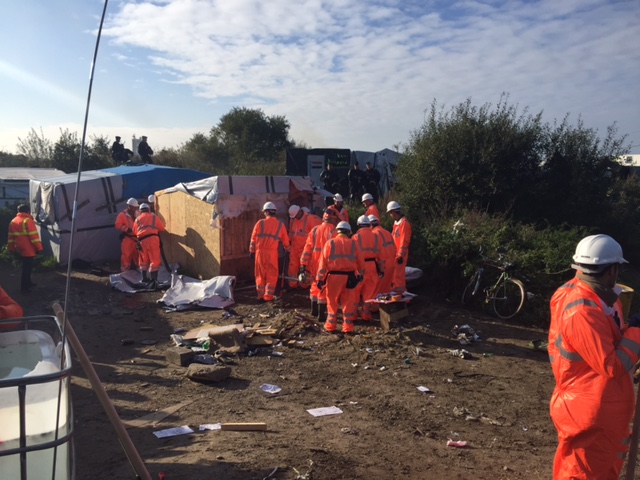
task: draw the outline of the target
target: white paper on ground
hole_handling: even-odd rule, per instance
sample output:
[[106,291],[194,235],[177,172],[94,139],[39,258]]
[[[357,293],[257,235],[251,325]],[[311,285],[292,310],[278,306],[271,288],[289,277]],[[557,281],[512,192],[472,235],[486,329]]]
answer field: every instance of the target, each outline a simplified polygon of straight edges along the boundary
[[167,429],[158,431],[152,433],[158,438],[163,438],[181,435],[195,432],[188,425],[184,425],[184,426]]
[[199,426],[199,431],[212,430],[220,430],[221,428],[221,423],[216,423],[212,424],[203,424]]
[[423,386],[418,386],[417,388],[419,391],[427,393],[432,391],[427,387]]
[[336,406],[333,406],[329,407],[323,407],[312,409],[308,409],[307,411],[312,415],[315,417],[330,415],[343,413],[343,411],[337,407]]

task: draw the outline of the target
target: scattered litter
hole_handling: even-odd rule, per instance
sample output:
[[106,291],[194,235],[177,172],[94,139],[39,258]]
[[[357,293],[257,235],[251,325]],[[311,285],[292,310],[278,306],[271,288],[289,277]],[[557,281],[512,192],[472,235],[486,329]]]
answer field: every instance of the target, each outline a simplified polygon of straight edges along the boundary
[[492,357],[493,355],[493,353],[483,353],[483,357]]
[[183,338],[181,335],[175,334],[171,334],[170,337],[170,339],[174,342],[175,346],[179,346],[183,345]]
[[272,350],[271,355],[278,357],[283,357],[284,355],[284,353],[279,351],[273,351]]
[[341,429],[341,431],[342,433],[347,434],[357,435],[358,433],[357,431],[348,427],[345,427]]
[[273,394],[277,394],[278,393],[282,390],[280,386],[269,384],[264,384],[260,386],[261,390],[267,393]]
[[152,433],[158,438],[163,438],[177,436],[185,434],[194,433],[194,430],[187,425],[183,425],[185,426],[171,428],[158,431]]
[[532,340],[529,344],[530,347],[537,351],[542,351],[547,352],[548,342],[541,339],[534,339],[536,340]]
[[450,355],[459,357],[463,359],[467,359],[471,358],[471,354],[466,350],[462,349],[456,349],[454,350],[450,350],[448,351]]
[[349,404],[353,405],[357,405],[359,403],[356,401],[350,401]]
[[221,428],[221,424],[219,423],[215,423],[213,424],[203,424],[199,426],[199,431],[214,430],[220,430]]
[[359,367],[358,366],[359,364],[357,363],[353,363],[351,364],[353,368]]
[[432,393],[432,389],[431,391],[428,387],[422,386],[418,386],[417,389],[421,392],[428,393]]
[[468,442],[466,441],[456,441],[449,439],[446,445],[449,446],[460,448],[463,448],[468,446]]
[[369,370],[371,367],[368,365],[364,366],[365,371],[366,370]]
[[480,337],[476,334],[474,330],[467,324],[461,326],[455,325],[451,331],[452,335],[456,338],[461,345],[468,345],[474,342],[481,341]]
[[175,334],[179,334],[182,333],[187,332],[188,329],[184,327],[179,327],[175,329],[174,329],[173,333]]
[[387,368],[386,366],[382,366],[378,369],[381,371],[385,371]]
[[411,362],[410,358],[406,358],[404,361],[405,364],[411,364]]
[[222,314],[223,318],[231,318],[235,316],[233,313],[226,311]]
[[193,362],[197,363],[206,364],[210,365],[218,363],[218,362],[214,356],[210,354],[198,354],[193,357]]
[[317,417],[337,414],[341,414],[344,412],[336,406],[332,406],[330,407],[323,407],[312,409],[307,410],[312,416]]
[[133,339],[125,338],[126,339],[121,339],[121,344],[124,346],[130,345],[134,343],[134,341]]

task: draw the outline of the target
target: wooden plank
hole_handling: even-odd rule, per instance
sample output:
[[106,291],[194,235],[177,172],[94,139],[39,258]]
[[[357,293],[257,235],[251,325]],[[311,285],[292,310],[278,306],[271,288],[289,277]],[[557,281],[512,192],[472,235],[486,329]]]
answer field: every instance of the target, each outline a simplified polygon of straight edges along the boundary
[[123,422],[127,428],[139,427],[145,425],[150,424],[154,425],[158,423],[165,418],[174,413],[183,407],[188,405],[194,402],[194,400],[188,400],[183,402],[163,409],[149,414],[139,418]]
[[221,423],[221,430],[226,431],[267,431],[267,423],[254,422],[256,423]]
[[204,325],[190,330],[183,335],[183,340],[187,341],[192,340],[199,338],[205,338],[212,334],[225,334],[230,333],[234,330],[241,332],[244,328],[244,324],[235,324],[223,326],[210,324],[208,325]]
[[261,346],[272,345],[273,343],[273,339],[259,335],[253,335],[255,336],[247,337],[244,342],[248,345],[255,346]]

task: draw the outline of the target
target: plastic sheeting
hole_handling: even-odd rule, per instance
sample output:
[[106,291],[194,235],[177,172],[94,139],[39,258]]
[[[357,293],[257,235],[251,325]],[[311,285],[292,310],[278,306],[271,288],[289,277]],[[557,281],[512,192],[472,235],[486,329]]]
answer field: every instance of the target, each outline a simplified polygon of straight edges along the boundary
[[172,279],[172,285],[158,302],[168,307],[172,310],[179,311],[196,308],[224,308],[234,304],[233,289],[236,279],[234,276],[219,276],[206,280],[202,281],[186,276],[173,274]]

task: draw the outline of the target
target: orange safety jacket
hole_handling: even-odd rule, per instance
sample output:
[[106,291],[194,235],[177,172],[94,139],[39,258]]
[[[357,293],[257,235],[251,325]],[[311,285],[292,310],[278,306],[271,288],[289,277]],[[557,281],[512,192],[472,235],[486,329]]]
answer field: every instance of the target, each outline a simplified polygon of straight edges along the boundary
[[289,237],[283,224],[274,216],[270,216],[258,221],[255,225],[252,232],[249,249],[250,253],[256,253],[256,249],[265,250],[277,250],[280,241],[287,252],[289,251],[290,245]]
[[289,234],[291,242],[292,251],[297,252],[301,254],[304,248],[309,233],[313,228],[321,223],[321,219],[315,215],[304,213],[300,219],[295,218],[290,219],[289,228]]
[[118,214],[115,224],[115,228],[127,237],[135,240],[136,236],[133,232],[135,219],[129,214],[127,209]]
[[558,432],[559,444],[554,463],[554,479],[595,478],[618,478],[626,451],[629,434],[629,423],[633,415],[635,399],[631,372],[640,355],[640,328],[625,326],[622,312],[621,303],[618,299],[613,307],[608,307],[589,285],[575,277],[557,290],[551,300],[551,319],[548,350],[556,385],[550,404],[550,413]]
[[357,247],[356,241],[341,233],[337,237],[329,239],[325,244],[322,250],[317,275],[317,281],[324,281],[328,275],[334,272],[349,273],[353,273],[357,275],[364,275],[365,265],[362,253]]
[[394,223],[392,234],[396,248],[396,258],[402,257],[406,266],[407,262],[412,232],[411,226],[404,215],[403,217],[396,221]]
[[18,318],[23,316],[23,310],[21,306],[16,302],[0,287],[0,319]]
[[[381,249],[382,257],[386,264],[394,261],[396,253],[396,248],[392,234],[388,231],[383,228],[382,226],[378,225],[372,229],[375,234],[380,238],[381,242]],[[390,265],[386,265],[387,267]]]
[[40,239],[33,217],[30,214],[19,212],[9,224],[8,235],[8,248],[9,252],[18,252],[21,257],[35,257],[37,253],[42,252],[43,248]]
[[365,228],[361,228],[352,237],[356,242],[360,251],[361,251],[366,265],[370,262],[372,268],[366,267],[367,273],[383,273],[385,270],[385,262],[382,256],[382,242],[377,234],[375,234],[371,228]]
[[303,266],[315,277],[318,267],[323,247],[329,239],[338,235],[334,225],[328,222],[324,222],[312,229],[307,238],[300,261],[300,265]]
[[332,205],[333,208],[337,213],[339,220],[340,221],[344,221],[349,222],[349,216],[347,208],[343,205],[339,210],[335,205]]
[[378,209],[375,203],[373,203],[367,207],[365,213],[366,216],[375,215],[379,220],[381,219],[379,210]]
[[151,236],[157,235],[165,230],[165,223],[156,215],[149,212],[142,212],[136,219],[134,222],[134,233],[139,241]]

